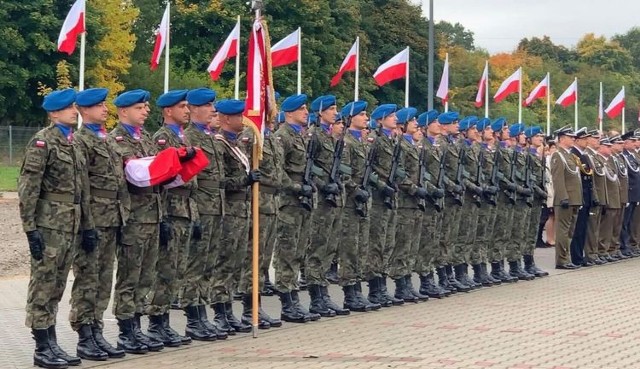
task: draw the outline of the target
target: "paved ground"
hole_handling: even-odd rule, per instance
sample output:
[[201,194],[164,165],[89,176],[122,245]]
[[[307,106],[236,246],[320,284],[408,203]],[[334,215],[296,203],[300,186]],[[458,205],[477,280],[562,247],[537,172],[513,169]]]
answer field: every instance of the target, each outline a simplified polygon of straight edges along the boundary
[[[286,324],[281,328],[261,331],[258,339],[245,335],[211,343],[196,343],[186,347],[140,356],[128,355],[125,359],[96,363],[84,362],[83,367],[155,369],[163,368],[440,368],[550,369],[589,368],[640,368],[640,351],[636,348],[640,340],[640,290],[637,286],[637,271],[640,266],[639,258],[613,264],[574,271],[552,271],[550,278],[484,289],[443,299],[367,313],[356,313],[347,317],[326,319],[302,325]],[[4,338],[0,351],[0,368],[30,368],[33,343],[24,324],[24,305],[27,280],[23,277],[0,280],[0,337]],[[59,310],[61,345],[69,351],[74,351],[76,337],[66,323],[69,306],[65,303]],[[553,250],[538,250],[539,264],[550,270],[553,263]],[[267,312],[277,314],[279,305],[275,297],[264,298]],[[106,335],[111,341],[116,337],[115,320],[109,319]],[[184,319],[178,311],[172,311],[172,318],[176,327],[184,327]],[[331,288],[337,298],[343,297],[336,287]]]

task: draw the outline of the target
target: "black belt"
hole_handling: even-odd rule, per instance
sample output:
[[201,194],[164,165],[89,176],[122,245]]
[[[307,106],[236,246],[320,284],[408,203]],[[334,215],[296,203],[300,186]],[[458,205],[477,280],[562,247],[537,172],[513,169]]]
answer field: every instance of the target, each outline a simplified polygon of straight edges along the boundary
[[159,193],[159,188],[158,186],[148,187],[138,187],[133,185],[129,183],[127,183],[128,192],[132,194],[140,195],[156,193]]
[[80,204],[80,195],[63,194],[48,192],[44,192],[40,194],[40,199],[51,201],[67,203]]
[[247,200],[247,196],[246,192],[236,192],[234,193],[225,193],[225,198],[229,200]]

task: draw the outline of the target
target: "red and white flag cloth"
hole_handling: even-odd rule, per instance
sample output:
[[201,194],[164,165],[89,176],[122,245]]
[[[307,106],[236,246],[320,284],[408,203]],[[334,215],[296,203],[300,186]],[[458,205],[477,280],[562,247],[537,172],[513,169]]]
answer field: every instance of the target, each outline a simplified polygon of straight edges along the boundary
[[350,71],[356,71],[357,60],[359,52],[358,50],[359,46],[358,44],[358,40],[356,40],[349,51],[342,63],[340,67],[338,72],[333,77],[331,80],[330,87],[336,86],[341,80],[344,73]]
[[499,102],[505,99],[509,95],[513,93],[517,93],[519,91],[522,75],[521,68],[518,68],[513,74],[504,81],[503,81],[498,90],[494,96],[494,101]]
[[207,69],[210,75],[212,80],[217,80],[221,73],[227,60],[237,56],[237,51],[240,34],[240,22],[237,22],[235,26],[214,57]]
[[616,117],[620,114],[622,110],[625,106],[625,89],[623,86],[620,91],[614,98],[608,106],[604,111],[608,117],[612,119]]
[[484,103],[485,93],[488,81],[488,63],[485,63],[485,67],[480,80],[478,84],[478,91],[476,95],[475,102],[475,107],[481,107]]
[[300,46],[300,35],[301,31],[299,27],[298,29],[284,38],[271,47],[272,65],[273,68],[290,64],[298,61],[298,55]]
[[64,22],[60,33],[58,39],[57,45],[60,52],[64,52],[70,55],[74,52],[78,35],[79,35],[85,32],[85,21],[86,7],[85,0],[77,0],[71,8]]
[[448,101],[449,83],[449,72],[448,53],[445,60],[445,61],[441,78],[440,84],[436,92],[436,96],[442,100],[442,103],[446,103]]
[[379,67],[374,74],[373,77],[378,85],[381,86],[393,80],[400,79],[406,77],[408,69],[409,53],[409,47],[407,47]]
[[534,88],[524,101],[523,104],[525,106],[529,106],[536,100],[542,98],[546,96],[549,88],[549,74],[547,74],[544,79],[540,81],[538,85]]
[[162,53],[167,45],[167,41],[169,37],[169,22],[170,14],[169,6],[167,6],[164,13],[159,27],[156,32],[156,38],[153,52],[150,63],[150,69],[153,70],[157,69],[158,65],[159,65]]
[[161,151],[155,156],[132,159],[126,161],[125,166],[125,174],[128,182],[138,187],[145,187],[154,186],[162,184],[166,188],[172,188],[182,185],[190,180],[208,166],[209,162],[208,158],[199,148],[195,148],[196,152],[193,158],[187,161],[181,163],[180,159],[186,156],[187,152],[185,147],[177,148],[171,147]]
[[561,106],[566,107],[572,104],[576,103],[578,97],[577,84],[577,80],[573,80],[575,81],[561,94],[561,96],[557,99],[556,104]]

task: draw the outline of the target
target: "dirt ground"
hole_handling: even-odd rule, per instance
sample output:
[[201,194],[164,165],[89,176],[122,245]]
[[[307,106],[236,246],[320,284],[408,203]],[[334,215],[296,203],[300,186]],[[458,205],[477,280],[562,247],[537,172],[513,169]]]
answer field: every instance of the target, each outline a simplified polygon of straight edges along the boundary
[[14,193],[0,193],[0,225],[0,278],[12,276],[25,275],[29,275],[29,254],[27,241],[22,229],[19,213],[17,195]]

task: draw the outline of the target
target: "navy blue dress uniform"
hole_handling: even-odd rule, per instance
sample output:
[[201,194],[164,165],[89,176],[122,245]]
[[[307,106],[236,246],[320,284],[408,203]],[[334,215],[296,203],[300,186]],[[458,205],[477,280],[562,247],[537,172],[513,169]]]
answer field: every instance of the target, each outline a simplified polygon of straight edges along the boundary
[[637,210],[638,203],[640,203],[640,163],[632,152],[633,148],[629,144],[637,140],[633,131],[625,133],[621,138],[625,141],[625,148],[620,156],[620,160],[623,161],[627,168],[628,178],[628,196],[629,204],[624,210],[623,221],[623,225],[620,238],[622,254],[626,256],[638,256],[636,250],[632,249],[630,243],[630,239],[633,226],[632,221],[634,214]]
[[575,163],[579,166],[582,186],[582,190],[583,204],[578,213],[575,229],[570,247],[571,259],[573,264],[578,265],[592,266],[593,264],[589,261],[584,261],[584,248],[586,240],[589,215],[594,200],[597,201],[594,193],[593,178],[593,169],[590,164],[590,161],[586,153],[586,139],[591,136],[585,127],[575,132],[576,138],[576,143],[570,150]]

